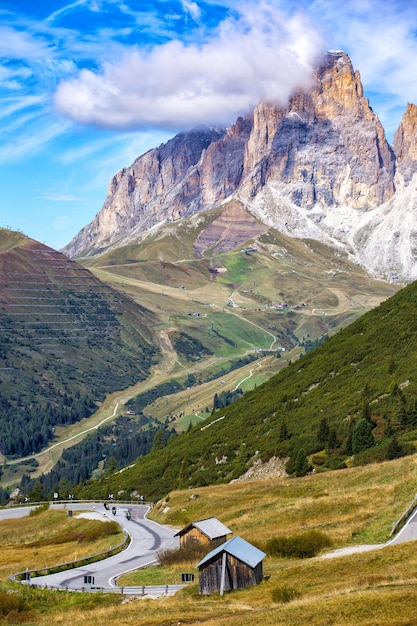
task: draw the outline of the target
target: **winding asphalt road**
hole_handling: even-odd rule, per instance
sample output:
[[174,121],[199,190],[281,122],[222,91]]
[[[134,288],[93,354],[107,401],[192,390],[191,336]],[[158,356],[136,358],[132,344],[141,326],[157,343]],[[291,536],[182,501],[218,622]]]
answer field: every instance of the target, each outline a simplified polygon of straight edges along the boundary
[[[77,511],[93,511],[97,514],[115,521],[131,536],[131,542],[127,549],[114,556],[80,568],[76,568],[45,576],[31,577],[29,584],[44,587],[62,588],[70,590],[89,590],[99,589],[104,591],[119,590],[116,581],[119,575],[157,562],[157,553],[162,550],[178,547],[178,539],[174,537],[175,531],[166,526],[161,525],[146,518],[149,507],[145,505],[119,505],[115,502],[116,516],[111,511],[107,511],[102,503],[72,503],[65,505],[68,510]],[[26,516],[32,507],[25,507],[20,509],[5,509],[0,511],[0,519]],[[165,593],[173,593],[184,585],[164,589]],[[85,576],[92,576],[94,581],[90,584],[85,582]],[[128,508],[131,513],[131,520],[127,519],[126,515]],[[65,506],[52,504],[51,509]],[[123,588],[124,593],[130,588]],[[148,587],[146,593],[150,593]]]
[[[142,594],[158,596],[164,594],[173,594],[185,585],[176,585],[140,588],[134,587],[118,587],[116,580],[120,575],[157,562],[157,551],[178,547],[178,539],[174,538],[175,531],[166,526],[161,525],[146,518],[149,507],[145,505],[116,505],[116,515],[106,510],[102,503],[73,503],[64,505],[51,504],[51,508],[64,507],[73,511],[92,511],[116,521],[127,531],[131,538],[130,546],[120,553],[111,557],[84,567],[76,568],[50,575],[31,578],[30,584],[42,587],[66,589],[76,591],[83,590],[118,591],[127,594]],[[374,550],[417,539],[417,508],[409,517],[399,533],[386,543],[365,545],[351,546],[330,552],[319,558],[324,559],[339,557],[354,553]],[[25,516],[34,508],[30,506],[12,509],[0,509],[0,520],[17,518]],[[95,581],[90,584],[86,583],[85,576],[92,576]],[[126,515],[128,508],[131,512],[131,520],[127,519]]]

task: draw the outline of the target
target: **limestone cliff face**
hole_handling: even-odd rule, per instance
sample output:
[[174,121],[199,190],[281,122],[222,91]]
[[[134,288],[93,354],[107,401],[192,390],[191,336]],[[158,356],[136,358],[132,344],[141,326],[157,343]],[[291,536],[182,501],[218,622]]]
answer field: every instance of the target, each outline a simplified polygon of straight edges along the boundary
[[[234,197],[258,220],[291,236],[315,238],[343,248],[356,260],[380,275],[395,273],[401,278],[410,279],[410,262],[402,261],[391,268],[386,254],[377,269],[372,261],[373,225],[378,225],[379,236],[384,235],[395,246],[391,231],[385,229],[387,210],[396,224],[410,222],[401,218],[409,203],[401,198],[417,170],[417,106],[409,105],[391,149],[386,140],[383,128],[364,95],[359,73],[354,70],[348,56],[342,52],[329,52],[322,59],[311,88],[294,94],[285,108],[263,101],[249,116],[239,118],[231,128],[201,128],[180,134],[166,144],[143,155],[112,178],[103,207],[91,224],[85,227],[64,250],[70,257],[96,254],[107,248],[138,240],[153,226],[167,223],[222,204],[225,200]],[[411,243],[406,258],[413,258]]]
[[347,55],[341,51],[328,54],[317,72],[315,86],[308,92],[300,92],[292,98],[286,111],[262,103],[255,112],[253,133],[248,143],[245,162],[245,172],[248,178],[246,193],[255,196],[267,181],[279,181],[287,186],[287,199],[299,206],[312,208],[316,205],[335,206],[348,203],[351,207],[366,210],[388,200],[394,193],[393,177],[394,167],[394,158],[385,138],[384,130],[363,94],[359,73],[354,71]]
[[417,106],[413,104],[409,103],[400,125],[394,137],[393,146],[397,161],[397,170],[398,178],[403,178],[407,184],[413,175],[417,170]]
[[102,210],[98,213],[92,222],[84,228],[80,232],[64,251],[71,256],[89,253],[90,249],[95,253],[119,242],[131,233],[146,229],[161,221],[172,221],[179,218],[198,203],[198,182],[195,169],[203,153],[212,142],[219,141],[225,133],[224,129],[199,128],[185,133],[181,133],[168,142],[155,149],[149,151],[139,158],[129,167],[123,169],[114,176],[110,182]]

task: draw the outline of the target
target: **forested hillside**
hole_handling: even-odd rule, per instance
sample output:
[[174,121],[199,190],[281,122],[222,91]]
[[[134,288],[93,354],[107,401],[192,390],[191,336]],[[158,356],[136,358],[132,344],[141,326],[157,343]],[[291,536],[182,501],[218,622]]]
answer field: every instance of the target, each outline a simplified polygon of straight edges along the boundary
[[[415,324],[417,313],[417,283],[413,283],[288,367],[262,386],[255,389],[230,406],[214,412],[204,425],[195,426],[145,457],[138,460],[134,467],[108,478],[105,488],[128,495],[132,490],[140,490],[149,499],[159,498],[172,489],[229,481],[242,475],[256,462],[265,462],[273,456],[288,458],[287,469],[299,475],[309,470],[311,464],[320,470],[343,467],[397,457],[415,450],[414,443],[417,438],[417,335]],[[89,483],[79,490],[80,495],[98,495],[105,497],[103,485],[99,481]]]
[[150,328],[155,323],[155,316],[149,311],[100,281],[86,269],[58,252],[23,236],[3,229],[0,233],[0,273],[2,278],[0,291],[0,454],[21,457],[39,450],[53,438],[56,427],[73,423],[92,414],[106,394],[117,389],[123,389],[148,375],[150,366],[158,356]]

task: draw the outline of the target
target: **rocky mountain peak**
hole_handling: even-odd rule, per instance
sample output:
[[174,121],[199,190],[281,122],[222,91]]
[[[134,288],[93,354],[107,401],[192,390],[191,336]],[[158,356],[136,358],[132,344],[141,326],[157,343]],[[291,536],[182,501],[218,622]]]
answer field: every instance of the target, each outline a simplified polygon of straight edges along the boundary
[[[325,54],[318,65],[310,88],[296,90],[285,107],[263,101],[250,113],[228,128],[201,128],[179,134],[166,144],[148,152],[113,177],[103,207],[91,224],[85,227],[64,250],[69,256],[96,254],[104,249],[139,240],[152,228],[217,206],[234,197],[259,221],[291,236],[317,239],[344,249],[358,262],[380,276],[396,276],[403,280],[410,280],[412,249],[401,255],[372,255],[375,229],[387,239],[387,246],[396,244],[392,238],[392,223],[409,224],[397,214],[407,210],[408,204],[398,200],[417,168],[417,106],[409,105],[395,137],[393,149],[388,145],[382,125],[364,95],[359,72],[355,71],[347,54],[341,51],[332,51]],[[391,222],[385,231],[388,215]]]
[[255,110],[253,135],[248,144],[245,170],[252,184],[250,195],[255,197],[267,180],[285,183],[287,196],[297,205],[312,209],[315,205],[329,206],[347,204],[358,209],[368,209],[388,200],[394,193],[393,177],[394,159],[386,140],[383,128],[363,94],[359,73],[354,71],[348,56],[342,52],[333,52],[326,55],[316,73],[315,83],[309,91],[300,91],[293,96],[285,110],[263,103]]

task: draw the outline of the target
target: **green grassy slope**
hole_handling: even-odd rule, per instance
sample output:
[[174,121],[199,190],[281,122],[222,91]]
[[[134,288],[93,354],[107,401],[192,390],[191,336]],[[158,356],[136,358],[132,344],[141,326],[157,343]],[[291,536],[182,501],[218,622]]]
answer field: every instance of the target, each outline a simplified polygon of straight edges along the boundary
[[[417,335],[414,328],[417,311],[417,282],[401,291],[375,309],[369,312],[261,386],[248,393],[234,404],[217,412],[206,422],[173,439],[163,448],[138,461],[135,466],[109,480],[113,491],[139,488],[151,499],[162,496],[173,488],[204,485],[228,481],[241,475],[258,459],[265,461],[274,455],[294,457],[301,448],[317,466],[340,467],[345,461],[358,463],[389,458],[389,445],[398,438],[403,452],[413,448],[413,442],[417,437],[416,381],[417,353]],[[352,462],[351,435],[353,428],[364,417],[371,425],[375,444],[356,453]],[[327,441],[320,440],[319,427],[324,417],[328,424]],[[100,489],[98,483],[90,489]]]
[[[344,255],[317,242],[296,240],[282,235],[271,229],[254,239],[249,228],[246,243],[222,252],[213,251],[213,247],[196,254],[195,245],[219,216],[219,209],[163,227],[160,231],[137,244],[115,249],[93,259],[85,260],[86,265],[99,277],[158,314],[161,328],[174,335],[183,332],[196,337],[210,350],[216,354],[221,350],[237,355],[248,349],[269,347],[275,338],[274,348],[279,346],[287,350],[316,339],[350,322],[394,293],[399,288],[367,276],[360,267],[356,266]],[[235,235],[222,225],[218,234],[219,241],[242,237],[241,231]],[[265,331],[263,339],[254,337],[248,341],[247,335],[253,334],[257,326]],[[233,315],[226,329],[225,315]],[[220,339],[212,329],[220,333]]]
[[[213,405],[213,394],[232,389],[239,383],[246,390],[262,382],[287,365],[289,360],[308,350],[326,334],[331,334],[386,298],[399,288],[370,278],[340,254],[316,242],[293,240],[270,230],[253,239],[253,228],[244,229],[245,216],[241,211],[236,219],[237,229],[233,234],[233,220],[228,220],[217,210],[167,226],[138,244],[116,249],[85,262],[91,272],[34,242],[7,232],[0,241],[2,266],[14,282],[0,295],[4,300],[4,312],[25,323],[26,341],[24,354],[16,341],[9,353],[17,359],[0,372],[0,378],[8,388],[7,405],[2,409],[5,416],[21,404],[34,427],[29,438],[14,438],[6,431],[9,443],[0,447],[0,453],[26,455],[43,447],[52,435],[64,439],[74,420],[91,415],[97,406],[94,402],[113,390],[131,389],[128,394],[119,395],[120,409],[135,393],[132,385],[145,377],[147,390],[163,382],[173,386],[177,379],[187,387],[178,402],[172,397],[151,403],[143,409],[147,424],[168,424],[179,431],[187,429],[190,422],[201,421]],[[164,359],[158,368],[158,376],[149,376],[149,366],[154,355],[156,335],[164,350]],[[38,397],[50,400],[53,412],[60,400],[60,416],[51,418],[39,410]],[[260,367],[243,367],[240,376],[237,367],[263,354],[276,356]],[[48,471],[60,456],[57,448],[53,458],[29,469],[32,476]],[[23,395],[18,393],[16,371],[23,375]],[[206,231],[217,224],[217,234],[206,237]],[[19,476],[7,475],[7,484],[17,483]],[[200,244],[206,238],[212,245],[203,250]],[[22,277],[15,274],[26,274],[26,282],[21,286]],[[96,412],[94,424],[102,423]],[[217,376],[220,382],[208,385]],[[29,371],[35,378],[28,382]],[[94,283],[93,273],[101,282]]]

